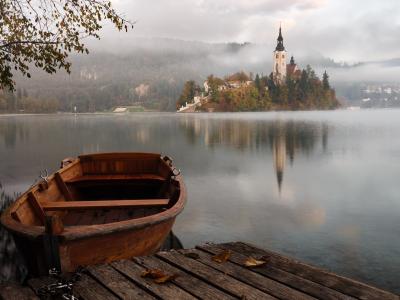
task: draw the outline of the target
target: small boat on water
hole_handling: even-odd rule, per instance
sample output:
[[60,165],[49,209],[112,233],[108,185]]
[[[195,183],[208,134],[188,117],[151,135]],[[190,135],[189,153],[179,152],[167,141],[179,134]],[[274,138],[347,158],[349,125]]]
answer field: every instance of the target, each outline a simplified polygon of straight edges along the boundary
[[2,215],[1,222],[13,235],[17,246],[21,251],[32,274],[47,274],[52,267],[70,273],[80,266],[102,263],[120,259],[151,254],[158,251],[171,230],[177,215],[183,210],[186,200],[186,190],[180,173],[172,164],[171,159],[150,153],[101,153],[80,156],[76,158],[63,160],[61,169],[32,187],[18,198]]

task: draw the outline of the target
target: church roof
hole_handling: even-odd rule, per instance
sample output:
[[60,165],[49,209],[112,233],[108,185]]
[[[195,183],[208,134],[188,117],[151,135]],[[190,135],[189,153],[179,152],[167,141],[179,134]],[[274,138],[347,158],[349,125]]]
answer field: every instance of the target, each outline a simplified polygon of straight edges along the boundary
[[281,26],[280,25],[278,38],[277,40],[278,42],[276,47],[276,51],[284,51],[285,49],[283,43],[283,38],[281,30]]
[[297,69],[297,65],[295,64],[288,64],[286,65],[287,71],[287,75],[289,76],[295,73],[296,69]]

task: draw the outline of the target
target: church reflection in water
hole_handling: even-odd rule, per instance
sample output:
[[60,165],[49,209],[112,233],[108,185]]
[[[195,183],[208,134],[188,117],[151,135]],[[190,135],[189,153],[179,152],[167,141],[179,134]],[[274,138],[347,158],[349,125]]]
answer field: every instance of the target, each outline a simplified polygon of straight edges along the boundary
[[276,173],[279,191],[281,191],[282,182],[283,178],[283,174],[285,166],[286,160],[286,141],[284,136],[279,134],[273,142],[273,153],[274,165]]
[[285,168],[287,163],[293,165],[296,155],[303,155],[307,156],[319,147],[322,152],[326,151],[328,140],[328,126],[324,124],[312,122],[283,121],[269,120],[259,120],[259,121],[240,119],[205,118],[194,117],[190,115],[181,118],[180,124],[184,131],[189,143],[196,144],[202,144],[206,147],[212,149],[227,147],[243,152],[264,152],[269,153],[273,162],[273,166],[276,174],[278,189],[281,190],[283,184]]

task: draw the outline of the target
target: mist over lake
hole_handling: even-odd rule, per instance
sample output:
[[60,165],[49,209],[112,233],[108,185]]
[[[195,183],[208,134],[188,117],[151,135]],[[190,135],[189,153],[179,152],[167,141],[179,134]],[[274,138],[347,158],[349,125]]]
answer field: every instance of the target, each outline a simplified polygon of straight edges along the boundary
[[400,203],[399,199],[400,157],[400,110],[363,110],[357,111],[190,114],[156,113],[104,114],[75,115],[71,114],[19,116],[7,115],[0,116],[0,180],[7,194],[22,193],[38,179],[41,170],[47,169],[50,173],[58,169],[63,158],[84,153],[133,151],[138,152],[159,152],[173,158],[176,166],[181,169],[188,191],[188,202],[184,211],[177,220],[174,231],[186,248],[207,241],[218,242],[240,240],[283,253],[347,276],[399,293],[398,277],[400,250]]

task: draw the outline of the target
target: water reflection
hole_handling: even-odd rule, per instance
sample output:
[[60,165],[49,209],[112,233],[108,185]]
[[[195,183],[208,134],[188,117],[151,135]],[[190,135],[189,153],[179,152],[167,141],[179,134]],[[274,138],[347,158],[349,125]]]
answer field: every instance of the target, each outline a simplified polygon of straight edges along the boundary
[[[6,281],[17,281],[22,282],[27,274],[27,270],[23,262],[22,256],[17,252],[16,246],[10,233],[0,224],[0,283]],[[12,197],[6,193],[0,181],[0,213],[14,201],[16,195]]]
[[[281,192],[281,188],[282,184],[284,168],[285,168],[286,156],[286,143],[285,136],[281,135],[278,135],[274,140],[273,145],[273,149],[274,165],[276,173],[279,191]],[[291,156],[294,160],[294,156],[295,155]]]
[[242,120],[228,119],[221,120],[210,118],[197,118],[189,115],[181,118],[180,124],[184,131],[188,142],[193,145],[202,144],[207,148],[212,149],[223,147],[233,148],[243,152],[248,151],[268,151],[272,153],[274,170],[275,170],[278,188],[281,192],[286,162],[288,155],[290,161],[290,165],[293,166],[296,154],[300,152],[309,156],[316,146],[316,141],[320,139],[323,150],[326,151],[328,142],[329,128],[326,124],[310,123],[277,120],[265,122],[258,122]]
[[87,152],[138,151],[159,152],[171,156],[183,173],[188,192],[188,201],[185,210],[177,219],[174,230],[187,248],[210,240],[215,242],[241,240],[291,255],[300,259],[373,284],[399,292],[398,273],[400,266],[400,238],[399,165],[400,141],[397,137],[400,130],[400,110],[356,111],[273,113],[191,114],[184,115],[159,113],[115,115],[110,114],[98,115],[0,116],[0,180],[6,187],[9,194],[25,191],[45,167],[51,173],[56,170],[63,158]]

